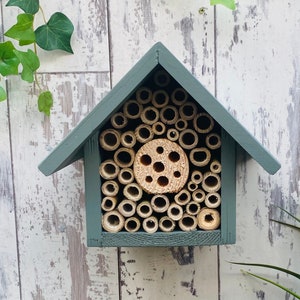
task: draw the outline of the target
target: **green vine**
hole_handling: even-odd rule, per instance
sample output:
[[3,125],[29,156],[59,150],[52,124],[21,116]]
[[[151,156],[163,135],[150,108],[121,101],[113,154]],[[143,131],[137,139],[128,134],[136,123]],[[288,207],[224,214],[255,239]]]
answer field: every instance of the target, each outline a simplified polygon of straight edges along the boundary
[[233,0],[210,0],[210,5],[215,5],[219,4],[223,5],[228,8],[232,10],[235,10],[236,8],[235,1]]
[[[0,43],[0,74],[4,77],[11,75],[18,75],[21,68],[21,79],[30,83],[35,82],[40,91],[38,98],[38,107],[39,111],[44,113],[49,116],[51,107],[53,106],[53,98],[51,92],[43,90],[38,82],[36,73],[41,64],[37,52],[37,47],[48,51],[55,50],[62,50],[72,54],[73,52],[70,42],[74,27],[71,21],[62,13],[56,12],[47,20],[41,7],[38,0],[9,0],[6,6],[15,6],[20,8],[25,13],[20,13],[17,17],[17,22],[3,34],[7,37],[18,42],[19,48],[16,48],[15,44],[10,40]],[[44,21],[44,24],[35,29],[34,26],[34,21],[37,13],[41,13]],[[0,101],[7,100],[7,95],[4,88],[0,87]],[[19,47],[33,45],[33,50],[21,51]]]

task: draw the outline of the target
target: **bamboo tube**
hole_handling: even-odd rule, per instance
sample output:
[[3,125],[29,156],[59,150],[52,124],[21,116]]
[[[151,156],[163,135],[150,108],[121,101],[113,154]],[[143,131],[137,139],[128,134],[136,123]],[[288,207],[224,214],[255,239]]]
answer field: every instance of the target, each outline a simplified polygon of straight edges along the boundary
[[125,197],[126,198],[133,201],[139,201],[142,197],[143,192],[142,191],[141,187],[136,183],[132,182],[134,183],[127,184],[124,188],[123,190],[123,194]]
[[202,181],[203,180],[203,176],[202,172],[198,170],[194,170],[191,175],[191,181],[195,182],[196,184],[200,184]]
[[166,212],[170,204],[169,201],[168,197],[166,195],[162,195],[158,194],[159,195],[154,195],[151,199],[151,206],[154,212],[161,213]]
[[214,125],[214,121],[210,115],[206,113],[198,113],[193,120],[193,124],[194,128],[198,133],[202,133],[204,134],[209,132],[213,129]]
[[109,196],[113,197],[117,195],[119,191],[119,186],[117,182],[112,180],[109,180],[104,182],[101,187],[102,192],[105,196]]
[[170,77],[168,73],[164,70],[160,70],[156,72],[154,76],[154,82],[157,86],[162,87],[166,87],[170,82]]
[[168,105],[169,100],[169,96],[167,92],[164,90],[158,90],[154,92],[152,98],[152,105],[157,108],[162,108]]
[[136,232],[140,229],[141,223],[139,219],[135,217],[131,217],[125,220],[125,222],[124,227],[127,232],[132,232],[130,233]]
[[123,229],[124,223],[124,218],[118,211],[114,210],[112,211],[106,212],[102,217],[102,225],[103,229],[109,232],[114,233],[118,232]]
[[188,99],[188,93],[182,88],[177,88],[172,92],[171,96],[171,100],[174,104],[179,106],[184,104]]
[[152,140],[154,136],[154,134],[150,125],[144,124],[142,124],[138,126],[135,131],[136,139],[141,143],[146,143]]
[[118,175],[118,179],[121,184],[126,185],[133,182],[134,181],[134,177],[133,170],[130,168],[122,168],[119,173]]
[[177,221],[181,219],[183,215],[183,207],[178,204],[173,202],[173,204],[172,202],[168,208],[167,213],[167,214],[172,220]]
[[158,220],[155,216],[151,216],[145,219],[144,218],[142,225],[144,230],[148,233],[155,233],[158,229]]
[[214,173],[220,173],[222,169],[221,163],[217,160],[213,160],[210,165],[210,171]]
[[187,187],[190,192],[191,192],[195,191],[198,187],[198,185],[194,182],[192,180],[188,182]]
[[126,118],[122,112],[118,112],[114,114],[113,114],[111,118],[111,122],[112,126],[116,129],[121,129],[125,127],[128,123],[128,119]]
[[185,120],[181,118],[180,118],[176,121],[175,126],[175,128],[179,131],[183,131],[183,130],[187,129],[188,126],[188,122]]
[[191,201],[187,204],[186,209],[186,213],[190,215],[195,215],[193,216],[197,215],[200,211],[200,204],[197,202],[195,201]]
[[114,160],[119,167],[124,168],[130,167],[133,163],[135,157],[135,153],[133,149],[126,148],[124,147],[120,147],[114,154]]
[[221,198],[220,194],[215,192],[211,192],[206,195],[205,201],[205,205],[209,208],[216,208],[220,206],[221,202]]
[[180,133],[179,139],[179,143],[181,147],[188,150],[192,149],[196,147],[198,143],[198,136],[196,132],[194,130],[190,129],[186,129],[181,132]]
[[192,231],[196,229],[197,225],[197,218],[195,216],[189,215],[186,212],[180,220],[179,220],[178,224],[181,230],[186,231]]
[[167,137],[169,140],[174,142],[178,140],[179,136],[179,133],[176,129],[172,128],[170,129],[168,129],[167,133]]
[[149,103],[151,101],[152,97],[152,90],[146,87],[140,87],[136,92],[136,98],[137,102],[143,105]]
[[126,131],[121,135],[121,139],[120,140],[123,147],[129,148],[133,148],[135,146],[136,142],[136,137],[134,132],[132,131]]
[[103,179],[114,179],[118,176],[120,169],[119,167],[113,160],[109,159],[100,164],[99,171],[100,174]]
[[150,201],[141,201],[143,202],[139,203],[136,210],[138,215],[142,218],[147,218],[151,216],[153,211],[153,210],[149,202]]
[[206,196],[205,192],[203,190],[199,189],[195,190],[192,194],[192,197],[193,201],[198,202],[196,203],[200,203],[204,201]]
[[105,129],[100,135],[99,139],[100,145],[104,150],[109,151],[113,151],[117,149],[119,147],[120,143],[120,134],[117,130],[113,129]]
[[142,105],[135,100],[129,100],[124,104],[123,109],[124,115],[129,119],[137,119],[140,117],[142,110]]
[[199,147],[201,148],[196,148],[192,149],[189,156],[190,158],[190,162],[194,165],[200,167],[206,166],[209,162],[211,158],[211,154],[209,150],[208,149],[204,147]]
[[117,202],[117,198],[115,197],[111,197],[107,196],[103,198],[101,202],[101,206],[102,210],[107,211],[111,211],[115,209]]
[[160,118],[161,120],[164,124],[171,125],[175,124],[178,119],[178,111],[176,107],[171,105],[168,105],[164,107],[160,110]]
[[207,230],[214,230],[218,228],[220,224],[220,216],[219,212],[215,209],[208,208],[204,208],[200,210],[200,212],[197,217],[198,225],[200,229]]
[[177,204],[183,206],[181,205],[186,205],[190,200],[191,199],[191,195],[189,191],[185,189],[182,189],[181,191],[174,196],[174,199]]
[[172,219],[167,216],[163,216],[159,221],[159,227],[161,231],[166,232],[172,232],[174,229],[176,224],[175,223]]
[[146,124],[151,125],[157,122],[158,122],[159,118],[159,112],[157,108],[153,106],[149,106],[145,108],[144,109],[141,114],[141,118],[142,122]]
[[126,217],[130,217],[134,215],[136,211],[136,203],[134,201],[126,199],[125,199],[121,201],[118,206],[118,211],[120,212],[122,216]]
[[179,107],[179,114],[182,119],[187,120],[193,120],[195,117],[197,113],[197,107],[194,103],[189,101],[185,103]]
[[152,130],[155,135],[161,135],[165,133],[166,129],[165,123],[164,125],[162,122],[157,122],[152,125]]
[[202,183],[202,188],[207,192],[217,192],[221,187],[221,180],[219,175],[215,173],[209,172],[208,172],[204,174],[204,175]]
[[210,133],[212,134],[207,135],[205,140],[207,147],[213,150],[217,149],[221,147],[221,140],[220,135],[219,135],[215,133]]

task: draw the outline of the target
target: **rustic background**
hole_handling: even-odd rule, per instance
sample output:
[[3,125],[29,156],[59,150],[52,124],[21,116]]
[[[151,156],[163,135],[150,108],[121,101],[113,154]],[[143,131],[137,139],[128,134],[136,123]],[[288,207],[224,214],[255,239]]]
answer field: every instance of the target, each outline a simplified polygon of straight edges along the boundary
[[[295,270],[300,270],[300,244],[299,233],[268,220],[275,214],[271,204],[279,205],[299,215],[300,99],[300,0],[244,0],[239,2],[234,12],[220,6],[215,8],[209,6],[209,0],[86,0],[40,1],[47,16],[58,10],[69,16],[75,26],[72,42],[75,55],[66,55],[60,52],[40,53],[42,64],[39,75],[42,84],[54,93],[55,102],[50,119],[37,112],[35,87],[22,82],[16,76],[0,82],[7,89],[8,101],[0,104],[0,299],[20,300],[65,299],[83,300],[88,299],[194,299],[212,300],[257,299],[293,299],[283,292],[241,273],[240,267],[231,265],[228,261],[239,261],[272,263]],[[39,172],[37,166],[47,155],[78,123],[150,48],[156,41],[161,41],[219,100],[267,148],[278,158],[283,167],[275,176],[269,176],[258,164],[242,153],[237,158],[237,241],[235,245],[206,247],[140,248],[103,249],[86,247],[84,186],[82,162],[78,162],[47,178]],[[17,9],[4,7],[7,1],[1,1],[1,34],[15,22]],[[274,278],[299,291],[296,281],[280,273],[251,268],[261,274],[274,274]],[[208,8],[202,16],[197,10],[203,6]]]

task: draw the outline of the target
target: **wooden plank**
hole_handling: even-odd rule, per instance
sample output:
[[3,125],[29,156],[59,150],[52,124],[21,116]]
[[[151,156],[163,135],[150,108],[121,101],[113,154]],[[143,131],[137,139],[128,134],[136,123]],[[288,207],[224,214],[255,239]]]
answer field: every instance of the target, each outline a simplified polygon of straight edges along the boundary
[[[111,0],[109,4],[109,15],[111,50],[112,81],[114,86],[132,67],[156,42],[161,41],[213,94],[214,88],[214,50],[213,9],[205,16],[198,15],[199,3],[192,1],[187,2],[183,0],[177,1],[123,1]],[[120,286],[122,299],[191,299],[196,296],[206,299],[217,299],[218,295],[217,254],[217,247],[187,248],[167,248],[121,248],[120,257]]]
[[[269,263],[295,270],[299,269],[300,261],[299,251],[300,245],[298,233],[269,221],[272,216],[271,204],[279,205],[299,215],[299,88],[299,39],[296,38],[299,31],[299,23],[296,16],[300,9],[299,1],[277,2],[261,1],[255,2],[246,0],[239,3],[237,12],[232,12],[221,7],[217,8],[217,64],[217,96],[223,103],[255,136],[277,156],[283,167],[274,177],[269,176],[249,159],[248,155],[240,155],[237,164],[237,241],[236,245],[220,248],[220,259],[221,299],[280,299],[289,298],[285,293],[274,287],[240,274],[241,266],[233,266],[225,261],[236,261]],[[259,268],[250,268],[256,273],[265,275],[290,287],[299,292],[299,283],[281,273]]]

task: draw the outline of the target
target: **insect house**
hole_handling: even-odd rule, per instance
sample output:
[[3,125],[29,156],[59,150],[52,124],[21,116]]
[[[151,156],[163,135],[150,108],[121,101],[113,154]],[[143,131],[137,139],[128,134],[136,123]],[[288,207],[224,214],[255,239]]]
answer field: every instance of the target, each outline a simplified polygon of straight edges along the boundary
[[84,160],[87,237],[88,246],[104,247],[109,246],[179,246],[229,244],[235,242],[236,220],[235,170],[236,153],[237,149],[243,149],[269,173],[274,174],[281,166],[276,160],[183,66],[161,43],[157,43],[100,102],[88,116],[65,138],[40,165],[40,169],[45,175],[49,175],[79,159]]

